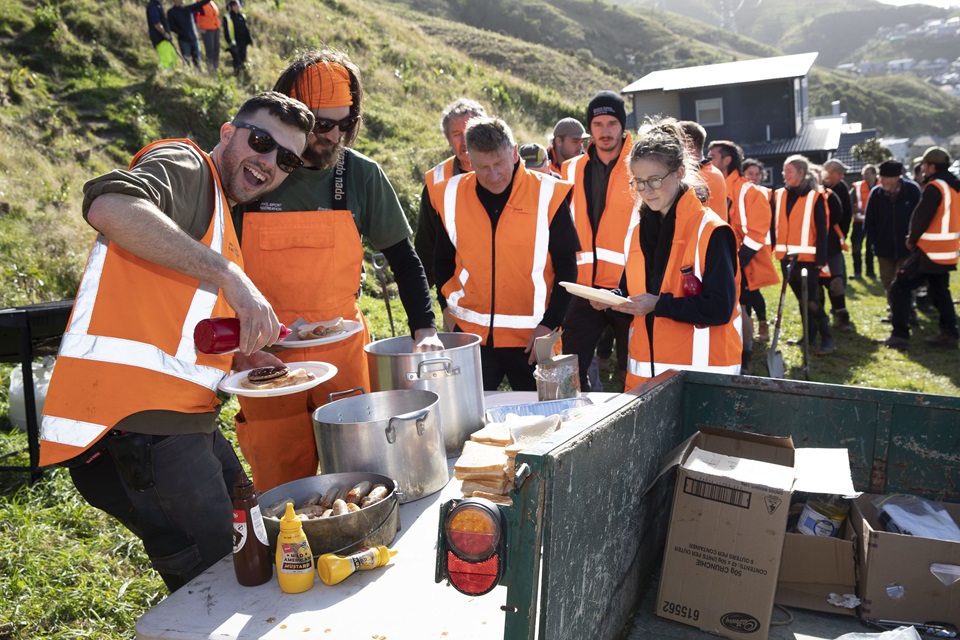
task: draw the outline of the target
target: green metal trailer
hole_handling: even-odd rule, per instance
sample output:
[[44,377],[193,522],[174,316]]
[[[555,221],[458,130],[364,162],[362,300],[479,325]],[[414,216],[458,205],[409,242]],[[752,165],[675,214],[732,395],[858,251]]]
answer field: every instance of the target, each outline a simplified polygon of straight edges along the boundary
[[[506,529],[502,584],[507,584],[503,639],[620,638],[657,574],[662,559],[673,488],[668,476],[653,484],[664,456],[703,425],[781,436],[791,436],[797,447],[843,447],[849,451],[854,484],[858,490],[873,493],[903,492],[948,502],[960,501],[960,398],[753,377],[727,376],[690,372],[669,372],[616,399],[608,413],[572,435],[549,438],[521,452],[516,458],[518,486],[511,505],[501,507]],[[438,550],[437,579],[444,579],[444,550]],[[442,507],[440,525],[452,503]]]

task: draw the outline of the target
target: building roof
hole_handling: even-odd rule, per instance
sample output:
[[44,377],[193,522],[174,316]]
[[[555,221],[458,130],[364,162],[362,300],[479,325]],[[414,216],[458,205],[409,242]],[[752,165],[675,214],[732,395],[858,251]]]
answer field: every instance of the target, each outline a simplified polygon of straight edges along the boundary
[[817,52],[763,58],[676,69],[654,71],[622,89],[620,93],[633,93],[652,90],[673,91],[713,86],[745,84],[763,81],[801,77],[807,75],[818,55]]
[[806,123],[802,127],[800,133],[796,137],[766,142],[746,143],[742,145],[744,157],[757,157],[784,156],[794,154],[804,154],[813,152],[834,151],[838,148],[844,119],[839,118],[825,118]]

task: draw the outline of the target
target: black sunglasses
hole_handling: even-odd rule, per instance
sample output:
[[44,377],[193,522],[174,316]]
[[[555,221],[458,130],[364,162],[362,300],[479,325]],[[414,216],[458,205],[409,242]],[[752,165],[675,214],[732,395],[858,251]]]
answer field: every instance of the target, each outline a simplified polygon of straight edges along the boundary
[[340,132],[346,132],[360,119],[355,115],[351,115],[341,120],[340,121],[320,118],[316,118],[313,130],[315,134],[324,134],[329,132],[335,128],[339,128]]
[[280,170],[286,173],[292,172],[304,164],[299,156],[285,147],[279,145],[269,133],[252,124],[240,121],[235,121],[231,124],[236,127],[250,130],[247,142],[251,150],[261,154],[266,154],[277,148],[277,165]]

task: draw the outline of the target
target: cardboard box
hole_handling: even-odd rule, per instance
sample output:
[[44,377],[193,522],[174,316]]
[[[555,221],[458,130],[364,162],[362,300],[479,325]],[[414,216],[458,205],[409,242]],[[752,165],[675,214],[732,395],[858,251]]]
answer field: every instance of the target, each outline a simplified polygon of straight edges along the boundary
[[[785,537],[774,603],[782,605],[852,616],[857,616],[856,609],[833,605],[829,601],[830,593],[856,595],[856,535],[848,517],[837,538],[788,533]],[[802,448],[796,450],[796,480],[793,491],[803,491],[810,495],[823,494],[854,495],[848,452],[844,449],[824,449]]]
[[848,462],[837,473],[825,473],[824,458],[848,461],[846,450],[794,450],[791,438],[780,438],[720,429],[703,428],[669,457],[663,468],[679,465],[657,604],[657,615],[731,638],[767,639],[781,561],[791,494],[797,486],[811,492],[833,492],[840,483],[848,494],[853,492]]
[[[851,511],[853,527],[858,536],[859,548],[858,555],[861,571],[858,594],[861,600],[861,618],[873,620],[889,620],[918,623],[931,622],[949,623],[960,628],[960,580],[949,582],[957,577],[950,572],[960,573],[960,543],[909,536],[886,532],[879,523],[877,511],[872,504],[877,495],[865,494],[855,500]],[[956,522],[960,523],[960,504],[942,503]],[[947,565],[943,570],[931,566],[937,564]]]

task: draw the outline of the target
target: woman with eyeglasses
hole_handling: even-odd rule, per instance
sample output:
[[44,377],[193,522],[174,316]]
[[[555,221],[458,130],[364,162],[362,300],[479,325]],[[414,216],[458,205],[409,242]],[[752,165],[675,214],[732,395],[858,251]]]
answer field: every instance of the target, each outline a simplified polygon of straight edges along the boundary
[[733,230],[719,215],[704,205],[697,192],[704,193],[703,184],[697,182],[696,160],[686,150],[684,134],[674,119],[665,119],[647,125],[641,129],[629,156],[629,169],[639,208],[639,222],[628,236],[626,268],[621,288],[628,292],[630,301],[614,308],[635,316],[631,324],[626,389],[632,388],[646,380],[669,369],[739,374],[741,362],[740,310],[738,305],[739,279],[736,243]]

